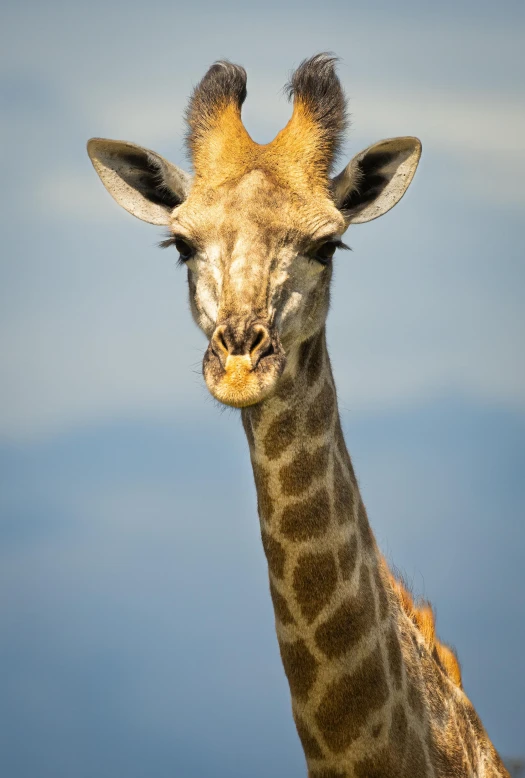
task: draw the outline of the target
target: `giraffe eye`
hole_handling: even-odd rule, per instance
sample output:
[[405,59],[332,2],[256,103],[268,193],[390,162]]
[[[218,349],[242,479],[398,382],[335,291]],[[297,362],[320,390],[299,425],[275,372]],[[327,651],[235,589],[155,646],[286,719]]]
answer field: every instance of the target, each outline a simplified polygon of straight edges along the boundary
[[317,248],[314,257],[317,261],[324,265],[327,265],[333,257],[338,246],[337,242],[333,241],[328,241]]
[[174,242],[176,248],[180,255],[180,259],[183,261],[187,261],[194,255],[195,251],[193,247],[185,240],[181,238],[176,238]]

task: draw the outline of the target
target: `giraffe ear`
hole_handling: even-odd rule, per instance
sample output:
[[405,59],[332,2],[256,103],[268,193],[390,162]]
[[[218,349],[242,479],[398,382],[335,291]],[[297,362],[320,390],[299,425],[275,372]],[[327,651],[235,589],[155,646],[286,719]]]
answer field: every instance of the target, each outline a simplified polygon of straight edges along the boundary
[[158,225],[168,225],[171,211],[185,200],[191,184],[191,177],[184,171],[154,152],[131,143],[97,138],[92,138],[87,145],[88,154],[95,169],[106,188],[119,205],[141,220]]
[[421,155],[421,142],[416,137],[401,137],[381,141],[369,147],[354,157],[342,172],[331,181],[332,195],[337,206],[342,212],[347,224],[371,221],[387,212],[401,199],[412,180]]

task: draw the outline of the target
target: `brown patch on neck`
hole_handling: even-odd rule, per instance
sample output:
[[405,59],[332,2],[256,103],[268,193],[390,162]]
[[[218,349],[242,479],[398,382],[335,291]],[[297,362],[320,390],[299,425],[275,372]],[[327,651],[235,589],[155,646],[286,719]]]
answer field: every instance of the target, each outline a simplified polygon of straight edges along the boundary
[[281,484],[282,493],[287,496],[298,496],[308,489],[313,481],[322,477],[326,473],[328,465],[329,448],[329,444],[324,444],[310,454],[306,449],[299,450],[290,464],[282,467],[279,476]]
[[286,376],[279,381],[276,391],[275,395],[278,399],[285,400],[289,400],[293,396],[294,390],[294,386],[295,382],[293,376]]
[[338,558],[341,576],[344,581],[350,580],[356,564],[358,548],[357,538],[355,534],[350,537],[351,538],[338,549]]
[[280,414],[271,424],[265,437],[263,443],[265,453],[269,460],[277,459],[283,454],[285,450],[291,446],[295,437],[297,426],[297,416],[294,409],[287,409]]
[[310,387],[316,383],[321,373],[324,363],[324,358],[326,350],[325,337],[324,329],[303,345],[300,357],[300,364],[302,369],[306,372],[307,384]]
[[389,696],[388,685],[383,665],[381,649],[379,645],[374,651],[367,656],[352,675],[345,674],[328,686],[316,715],[316,721],[326,743],[333,753],[344,752],[360,734],[370,715],[375,711],[383,707]]
[[339,524],[344,524],[348,522],[354,522],[354,514],[357,486],[352,479],[351,474],[343,469],[339,462],[337,456],[334,460],[334,504]]
[[284,574],[284,569],[286,558],[285,552],[280,542],[274,538],[263,529],[261,529],[261,537],[263,546],[270,571],[277,579],[282,579]]
[[330,659],[339,657],[357,645],[363,636],[367,635],[375,624],[375,616],[374,597],[370,582],[370,576],[367,567],[363,563],[361,571],[358,591],[356,596],[347,598],[336,610],[333,614],[316,629],[315,638],[318,648]]
[[261,467],[252,461],[252,465],[257,494],[258,508],[259,515],[267,521],[271,520],[274,510],[274,505],[269,490],[269,477],[267,472]]
[[307,759],[319,759],[323,757],[322,749],[314,736],[308,728],[305,722],[298,714],[294,714],[294,718],[298,734],[302,744],[305,755]]
[[284,509],[281,520],[281,532],[289,541],[298,542],[322,536],[326,533],[329,526],[331,516],[329,495],[326,488],[322,487],[310,497],[301,502],[294,502]]
[[[423,778],[429,774],[427,760],[422,742],[419,736],[414,730],[410,730],[406,750],[405,767],[406,775],[417,775]],[[461,775],[468,773],[458,773]]]
[[327,432],[330,429],[335,409],[335,392],[333,387],[331,381],[327,379],[322,389],[314,399],[307,413],[306,422],[306,426],[310,435],[317,436]]
[[375,542],[374,538],[368,519],[365,507],[363,502],[359,497],[358,516],[358,524],[361,536],[361,539],[364,549],[370,549],[374,546]]
[[401,689],[402,683],[402,666],[403,662],[399,640],[395,625],[392,623],[386,637],[386,645],[389,662],[390,674],[393,684],[397,689]]
[[292,695],[298,699],[303,700],[307,699],[310,690],[315,680],[317,673],[317,662],[308,649],[305,642],[301,639],[291,643],[287,643],[281,642],[279,647],[284,668],[290,687]]
[[333,553],[331,551],[315,553],[305,553],[298,560],[293,576],[293,587],[296,599],[303,615],[308,623],[312,622],[329,602],[335,590],[337,583],[337,569]]
[[389,743],[388,748],[382,749],[374,754],[369,754],[355,765],[355,775],[361,778],[371,778],[376,776],[383,778],[416,778],[423,778],[423,774],[409,772],[405,772],[403,763],[407,746],[408,724],[406,715],[403,706],[399,703],[393,708],[390,729],[388,737]]
[[273,604],[275,616],[281,624],[286,625],[294,623],[294,619],[292,614],[285,599],[276,588],[272,582],[270,582],[270,592]]
[[382,570],[385,564],[383,560],[380,560],[380,564],[375,566],[371,572],[373,576],[376,590],[378,594],[378,605],[379,611],[378,615],[380,621],[384,621],[387,617],[389,613],[389,602],[387,592],[387,584],[382,572]]
[[[355,765],[355,778],[425,778],[428,774],[428,767],[422,743],[418,735],[407,727],[407,721],[402,707],[398,705],[393,711],[392,724],[389,735],[389,746],[372,755],[368,755]],[[468,773],[440,773],[438,775],[464,775]]]

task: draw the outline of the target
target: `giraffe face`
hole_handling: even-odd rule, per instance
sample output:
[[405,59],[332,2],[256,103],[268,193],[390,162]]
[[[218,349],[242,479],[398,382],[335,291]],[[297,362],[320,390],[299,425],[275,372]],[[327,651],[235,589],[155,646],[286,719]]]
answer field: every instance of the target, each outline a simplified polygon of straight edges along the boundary
[[208,388],[219,401],[239,408],[259,403],[273,392],[286,368],[294,375],[299,347],[323,327],[328,310],[331,258],[348,224],[371,221],[395,206],[411,182],[422,150],[418,139],[407,137],[380,141],[354,157],[336,178],[329,176],[346,124],[346,103],[331,55],[319,54],[301,64],[287,88],[295,103],[290,121],[269,144],[259,145],[249,136],[241,120],[241,107],[246,95],[246,74],[243,68],[224,61],[213,64],[193,93],[187,110],[188,144],[195,174],[194,178],[152,151],[127,142],[95,138],[88,142],[88,153],[104,185],[118,203],[140,219],[170,228],[171,237],[164,245],[174,243],[188,268],[191,308],[196,322],[210,340],[202,366]]
[[211,394],[221,402],[238,407],[255,404],[271,394],[285,368],[288,359],[296,353],[300,344],[319,331],[324,324],[328,308],[332,255],[345,228],[344,220],[329,198],[321,195],[307,197],[275,182],[269,173],[257,169],[244,174],[239,180],[211,189],[197,181],[184,203],[172,213],[170,228],[175,244],[180,250],[181,261],[187,265],[191,308],[194,319],[210,341],[202,362],[205,379]]

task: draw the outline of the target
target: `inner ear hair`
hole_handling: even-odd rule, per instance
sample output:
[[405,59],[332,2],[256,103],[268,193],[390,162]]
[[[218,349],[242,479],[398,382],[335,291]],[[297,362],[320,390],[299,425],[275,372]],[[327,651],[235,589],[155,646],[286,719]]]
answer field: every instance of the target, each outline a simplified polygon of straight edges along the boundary
[[136,217],[151,224],[168,225],[171,212],[185,200],[191,185],[191,177],[184,171],[155,152],[129,142],[100,138],[93,138],[88,141],[87,150],[92,163],[104,186],[118,204]]
[[141,149],[132,149],[121,155],[121,161],[128,164],[119,170],[119,174],[124,181],[137,190],[152,203],[171,209],[181,204],[183,200],[169,185],[168,177],[160,159]]
[[421,142],[416,137],[406,136],[380,141],[367,148],[355,156],[341,173],[332,180],[331,185],[334,202],[341,211],[347,223],[361,223],[377,218],[392,208],[403,196],[413,177],[421,155]]
[[393,171],[389,171],[388,166],[398,157],[395,153],[383,151],[369,152],[360,160],[356,160],[354,186],[347,194],[340,205],[341,210],[354,212],[356,208],[362,208],[379,196],[390,180]]

